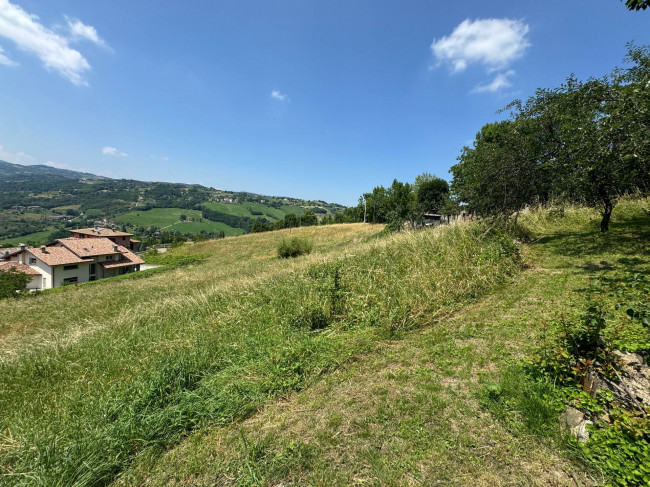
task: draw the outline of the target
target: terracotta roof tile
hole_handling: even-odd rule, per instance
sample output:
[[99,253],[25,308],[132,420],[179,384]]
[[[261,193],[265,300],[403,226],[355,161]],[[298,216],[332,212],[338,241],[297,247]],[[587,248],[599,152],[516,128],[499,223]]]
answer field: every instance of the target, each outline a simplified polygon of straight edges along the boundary
[[68,237],[70,238],[59,239],[56,241],[82,258],[86,258],[104,255],[109,255],[118,253],[119,246],[110,240],[106,238],[78,239],[80,238]]
[[40,248],[30,248],[26,250],[49,266],[64,265],[89,262],[89,260],[81,258],[66,248],[61,246],[47,246],[44,251]]
[[24,273],[28,275],[41,275],[39,272],[31,268],[30,266],[16,262],[0,262],[0,271],[8,271],[13,268],[18,271]]
[[107,269],[132,265],[144,264],[144,260],[139,257],[123,246],[118,246],[118,249],[121,255],[119,261],[108,261],[100,262],[100,265]]
[[132,236],[133,234],[117,231],[101,227],[92,227],[88,228],[69,230],[74,233],[78,233],[87,235],[91,235],[95,237],[111,237],[128,236]]

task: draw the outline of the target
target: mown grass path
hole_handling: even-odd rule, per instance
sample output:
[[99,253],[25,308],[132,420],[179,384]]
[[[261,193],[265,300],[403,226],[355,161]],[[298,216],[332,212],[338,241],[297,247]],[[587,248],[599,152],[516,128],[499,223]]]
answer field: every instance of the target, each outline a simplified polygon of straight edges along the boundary
[[559,443],[532,436],[512,420],[507,428],[479,406],[480,391],[538,344],[545,331],[545,321],[556,319],[563,310],[579,309],[585,302],[584,288],[589,279],[610,270],[649,271],[650,258],[650,218],[614,223],[609,235],[600,235],[596,229],[583,227],[543,236],[522,249],[528,268],[511,283],[449,317],[441,318],[398,340],[380,342],[373,353],[358,358],[355,363],[328,376],[310,388],[273,403],[245,422],[195,433],[152,465],[140,465],[125,474],[116,484],[125,485],[454,485],[494,486],[511,485],[585,486],[600,481],[599,476],[573,461]]

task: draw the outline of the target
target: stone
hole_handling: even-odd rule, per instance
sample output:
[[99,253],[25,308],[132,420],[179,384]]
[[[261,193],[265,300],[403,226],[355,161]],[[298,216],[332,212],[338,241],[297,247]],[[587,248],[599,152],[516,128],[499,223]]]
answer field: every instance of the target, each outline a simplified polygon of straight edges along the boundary
[[617,358],[620,368],[620,381],[619,388],[623,390],[626,394],[622,394],[620,390],[613,391],[622,402],[629,402],[630,398],[625,396],[632,396],[634,400],[647,406],[650,405],[650,367],[645,362],[643,357],[639,354],[614,351],[613,353]]
[[580,442],[586,442],[589,438],[589,433],[586,426],[594,423],[589,420],[585,420],[584,413],[575,408],[569,406],[561,416],[561,425],[565,428]]
[[587,425],[593,425],[593,422],[589,420],[583,420],[577,427],[571,430],[572,433],[576,438],[579,442],[585,442],[589,439],[590,435],[587,429]]
[[566,427],[571,431],[579,426],[584,420],[584,414],[577,409],[569,406],[562,415],[560,419],[562,425]]

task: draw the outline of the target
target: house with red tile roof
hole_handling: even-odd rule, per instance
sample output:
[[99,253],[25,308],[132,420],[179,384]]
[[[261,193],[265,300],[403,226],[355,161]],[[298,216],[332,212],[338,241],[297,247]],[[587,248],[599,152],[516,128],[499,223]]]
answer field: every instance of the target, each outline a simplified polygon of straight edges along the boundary
[[27,289],[47,289],[70,284],[81,283],[138,271],[144,262],[128,248],[113,241],[106,237],[80,238],[71,237],[57,240],[45,246],[29,248],[23,246],[9,256],[9,261],[2,264],[3,266],[14,265],[19,269],[29,268],[31,272],[36,272],[40,277],[34,275],[32,287]]
[[135,251],[139,248],[140,241],[131,238],[134,234],[123,232],[101,227],[92,227],[90,228],[84,228],[71,230],[74,238],[82,239],[99,238],[107,238],[113,242]]

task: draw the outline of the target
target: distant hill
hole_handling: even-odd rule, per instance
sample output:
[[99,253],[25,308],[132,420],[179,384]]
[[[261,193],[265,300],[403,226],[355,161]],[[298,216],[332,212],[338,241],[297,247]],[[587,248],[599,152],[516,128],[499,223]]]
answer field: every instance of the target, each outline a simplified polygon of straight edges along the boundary
[[90,179],[94,180],[106,178],[88,173],[79,172],[65,169],[61,169],[44,165],[31,165],[27,166],[23,165],[15,164],[0,160],[0,178],[7,180],[15,180],[33,176],[53,176],[74,179]]
[[21,242],[36,246],[67,235],[70,228],[98,225],[114,226],[144,239],[149,238],[173,239],[175,234],[182,234],[190,238],[199,235],[205,238],[236,235],[249,232],[255,224],[282,226],[285,216],[292,213],[299,217],[310,209],[319,219],[330,218],[346,208],[342,205],[316,200],[306,200],[287,197],[267,196],[244,192],[227,191],[195,184],[156,182],[106,178],[87,173],[54,168],[43,165],[26,166],[0,161],[0,244],[11,245]]

